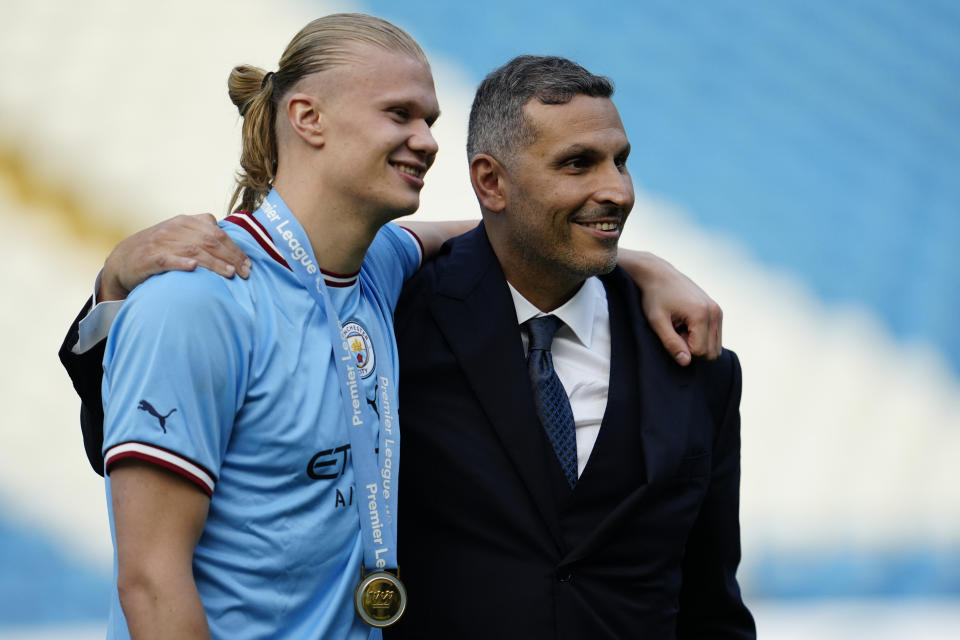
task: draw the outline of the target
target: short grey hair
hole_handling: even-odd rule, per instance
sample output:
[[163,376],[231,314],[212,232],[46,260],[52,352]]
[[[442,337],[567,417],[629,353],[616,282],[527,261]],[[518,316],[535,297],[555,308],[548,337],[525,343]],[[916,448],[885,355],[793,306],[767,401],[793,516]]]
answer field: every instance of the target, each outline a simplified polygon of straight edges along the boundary
[[515,58],[489,73],[478,88],[470,111],[467,145],[468,162],[478,154],[487,154],[506,164],[515,154],[536,139],[536,131],[525,117],[523,107],[534,97],[544,105],[567,104],[578,94],[591,97],[610,98],[614,91],[613,81],[606,77],[593,74],[575,62],[563,57],[524,55]]

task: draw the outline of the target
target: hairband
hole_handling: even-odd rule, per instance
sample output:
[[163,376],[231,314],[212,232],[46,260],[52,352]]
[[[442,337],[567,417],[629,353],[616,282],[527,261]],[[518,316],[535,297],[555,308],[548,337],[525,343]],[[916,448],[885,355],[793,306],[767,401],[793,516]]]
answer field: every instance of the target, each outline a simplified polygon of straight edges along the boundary
[[260,88],[261,92],[266,86],[269,80],[274,74],[275,73],[271,71],[266,73],[263,77],[261,83]]

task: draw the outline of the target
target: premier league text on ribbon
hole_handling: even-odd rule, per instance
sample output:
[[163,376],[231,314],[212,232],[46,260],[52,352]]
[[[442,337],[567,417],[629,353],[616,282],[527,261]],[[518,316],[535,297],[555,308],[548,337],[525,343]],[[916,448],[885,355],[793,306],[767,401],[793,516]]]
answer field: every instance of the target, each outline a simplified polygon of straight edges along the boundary
[[393,421],[392,406],[390,401],[388,389],[390,385],[389,377],[379,375],[379,382],[381,398],[381,427],[384,432],[383,444],[384,450],[384,458],[381,470],[381,476],[383,480],[383,497],[386,502],[385,509],[385,516],[388,520],[393,518],[390,507],[390,501],[392,484],[393,450],[395,443],[393,436]]
[[377,500],[378,487],[377,483],[372,483],[365,485],[368,492],[368,507],[371,526],[374,542],[381,547],[374,550],[375,556],[375,567],[381,570],[386,568],[386,560],[380,556],[389,553],[389,547],[384,545],[382,529],[383,525],[380,520],[379,511]]
[[[335,363],[341,382],[340,391],[341,403],[350,438],[353,464],[358,484],[368,490],[367,513],[363,509],[363,501],[357,500],[363,544],[364,567],[376,567],[379,573],[369,575],[359,583],[355,599],[358,612],[367,623],[377,627],[389,625],[396,621],[404,610],[405,592],[397,577],[382,570],[397,568],[396,539],[396,491],[392,484],[394,466],[400,450],[400,433],[394,429],[396,420],[393,408],[396,403],[395,389],[387,375],[377,375],[379,389],[375,392],[381,403],[382,415],[361,401],[357,367],[344,335],[344,328],[328,294],[322,273],[317,265],[308,237],[299,222],[275,191],[271,191],[260,209],[270,224],[264,226],[278,248],[285,244],[289,267],[325,313]],[[383,621],[366,611],[366,597],[373,584],[389,583],[391,592],[395,591],[399,599],[395,614]],[[374,609],[382,603],[375,598],[371,605]],[[375,435],[372,429],[374,425],[380,426]],[[342,353],[336,354],[338,344]]]
[[[387,568],[386,560],[382,556],[388,553],[389,547],[384,544],[382,529],[383,524],[380,520],[380,510],[377,502],[378,484],[375,482],[365,485],[368,492],[368,510],[374,542],[381,547],[374,550],[376,559],[375,565],[378,570]],[[396,443],[392,437],[384,437],[380,440],[384,449],[382,467],[380,471],[383,486],[382,493],[385,502],[384,509],[384,517],[389,520],[392,516],[389,503],[392,485],[393,447]],[[390,384],[387,376],[380,376],[382,411],[381,426],[387,436],[392,436],[393,418],[387,388]],[[351,395],[355,410],[354,425],[363,424],[359,420],[359,397],[353,394],[357,386],[354,381]],[[355,380],[354,366],[351,359],[344,356],[343,360],[349,360],[351,382]]]
[[[290,252],[290,257],[299,262],[304,266],[308,274],[312,275],[317,273],[318,269],[305,248],[304,248],[291,230],[285,228],[288,224],[290,220],[284,220],[275,226],[280,237],[287,241]],[[269,221],[278,221],[280,218],[272,204],[264,201],[263,207]]]
[[[361,417],[362,411],[359,394],[358,382],[356,378],[356,366],[354,365],[353,358],[349,355],[341,356],[341,361],[345,361],[346,373],[347,377],[352,409],[353,410],[351,420],[352,426],[362,426],[363,422]],[[344,341],[342,345],[344,350],[348,350],[348,344]]]

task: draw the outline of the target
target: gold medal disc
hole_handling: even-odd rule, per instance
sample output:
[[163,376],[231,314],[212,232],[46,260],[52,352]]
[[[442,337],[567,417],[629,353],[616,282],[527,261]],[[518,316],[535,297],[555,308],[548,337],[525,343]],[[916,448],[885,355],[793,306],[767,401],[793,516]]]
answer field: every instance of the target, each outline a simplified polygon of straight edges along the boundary
[[358,585],[355,595],[355,605],[357,613],[363,621],[372,626],[380,628],[390,626],[399,620],[406,608],[407,594],[402,582],[394,574],[383,571],[378,571],[366,575]]

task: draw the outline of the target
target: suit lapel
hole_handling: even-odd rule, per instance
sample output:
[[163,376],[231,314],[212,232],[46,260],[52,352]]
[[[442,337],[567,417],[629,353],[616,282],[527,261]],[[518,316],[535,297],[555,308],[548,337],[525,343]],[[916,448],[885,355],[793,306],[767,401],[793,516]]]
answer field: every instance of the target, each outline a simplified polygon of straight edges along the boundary
[[574,493],[574,508],[609,500],[612,491],[622,495],[633,488],[647,483],[639,415],[643,402],[639,395],[639,363],[632,319],[628,315],[622,291],[603,278],[609,314],[611,353],[607,402],[598,436],[586,466]]
[[430,301],[431,313],[459,363],[499,439],[543,517],[558,547],[562,547],[557,511],[544,452],[544,437],[538,428],[519,330],[514,307],[505,279],[481,224],[477,229],[458,240],[448,256],[434,297]]

